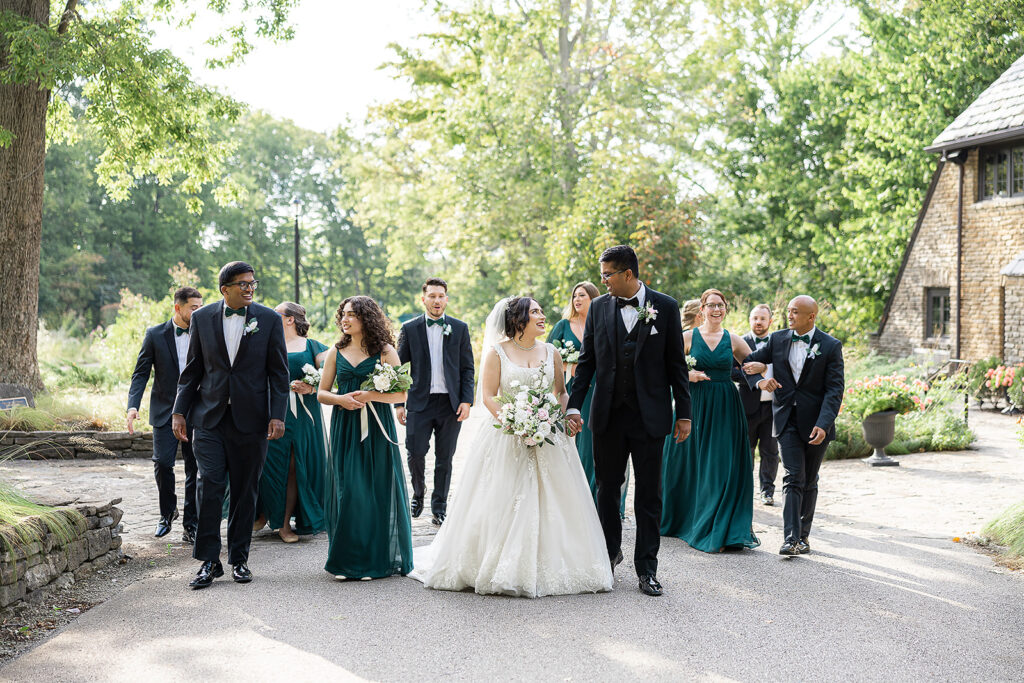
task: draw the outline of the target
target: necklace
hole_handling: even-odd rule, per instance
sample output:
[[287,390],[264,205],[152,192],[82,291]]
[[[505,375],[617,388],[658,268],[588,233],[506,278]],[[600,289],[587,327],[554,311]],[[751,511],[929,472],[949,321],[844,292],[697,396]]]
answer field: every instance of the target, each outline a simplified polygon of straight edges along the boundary
[[529,351],[535,348],[536,344],[536,339],[530,347],[525,347],[516,342],[515,338],[510,339],[514,345],[518,348],[525,351]]

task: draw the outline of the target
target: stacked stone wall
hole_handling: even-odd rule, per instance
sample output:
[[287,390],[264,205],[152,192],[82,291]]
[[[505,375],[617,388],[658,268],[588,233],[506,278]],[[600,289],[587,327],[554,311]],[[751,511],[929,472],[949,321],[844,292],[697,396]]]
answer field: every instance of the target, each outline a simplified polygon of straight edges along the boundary
[[4,538],[0,540],[0,607],[5,607],[20,600],[41,600],[53,590],[68,586],[95,570],[121,558],[121,519],[124,511],[115,506],[121,502],[119,498],[101,505],[78,505],[71,508],[80,512],[85,521],[77,521],[77,531],[71,539],[61,539],[52,533],[39,533],[37,539],[30,542],[12,543]]
[[151,458],[153,453],[153,432],[137,432],[133,435],[126,432],[105,432],[83,431],[79,432],[57,431],[40,431],[32,432],[10,431],[0,433],[0,458],[15,459],[85,459],[108,458]]

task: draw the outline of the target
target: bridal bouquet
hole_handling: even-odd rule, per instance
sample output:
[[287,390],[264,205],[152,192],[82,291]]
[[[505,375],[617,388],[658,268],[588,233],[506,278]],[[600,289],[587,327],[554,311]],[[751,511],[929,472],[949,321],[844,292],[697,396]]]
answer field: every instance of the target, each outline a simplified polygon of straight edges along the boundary
[[499,423],[493,426],[506,434],[514,436],[528,447],[541,447],[544,443],[553,444],[552,433],[565,431],[564,418],[560,404],[545,385],[542,372],[539,377],[528,385],[522,385],[515,381],[511,382],[512,390],[496,398],[501,407],[498,415]]
[[304,374],[301,381],[315,388],[319,386],[322,375],[322,371],[311,364],[307,363],[301,368]]
[[409,362],[397,367],[385,363],[377,363],[374,369],[360,387],[361,390],[373,390],[383,393],[406,392],[412,385],[412,380]]
[[574,342],[567,340],[563,343],[561,340],[557,340],[552,343],[561,357],[564,364],[579,364],[580,350],[576,348]]

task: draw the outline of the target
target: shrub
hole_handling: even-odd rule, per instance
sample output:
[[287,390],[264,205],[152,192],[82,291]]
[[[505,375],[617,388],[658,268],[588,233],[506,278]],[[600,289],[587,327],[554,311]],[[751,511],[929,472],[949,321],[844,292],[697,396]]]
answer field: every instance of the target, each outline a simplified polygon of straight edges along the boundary
[[984,527],[983,533],[1001,545],[1006,546],[1009,554],[1019,557],[1024,557],[1024,500],[1009,507]]
[[916,409],[923,410],[929,402],[927,398],[928,385],[919,379],[910,379],[905,375],[887,375],[857,380],[846,391],[841,410],[850,414],[853,418],[861,420],[871,414],[884,411],[895,411],[899,414],[904,414]]
[[987,385],[988,377],[988,371],[1000,366],[1002,363],[1001,359],[997,357],[990,357],[990,358],[978,361],[972,364],[967,374],[969,379],[967,381],[968,393],[980,402],[984,400],[994,400],[996,395],[994,391]]

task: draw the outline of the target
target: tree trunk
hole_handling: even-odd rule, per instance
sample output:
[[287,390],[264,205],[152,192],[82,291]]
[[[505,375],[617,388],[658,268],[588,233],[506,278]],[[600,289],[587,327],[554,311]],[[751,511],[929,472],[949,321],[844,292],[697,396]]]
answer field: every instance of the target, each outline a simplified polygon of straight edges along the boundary
[[[45,128],[49,94],[37,84],[0,84],[0,126],[14,135],[13,143],[6,147],[0,146],[0,302],[0,382],[25,384],[37,392],[43,388],[37,362],[37,331],[41,228],[44,184]],[[49,22],[49,0],[0,0],[0,12],[9,11],[42,25]],[[7,64],[9,48],[0,37],[0,69]]]

